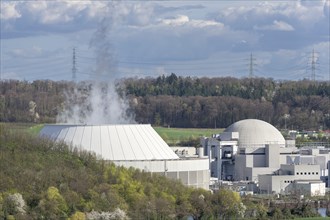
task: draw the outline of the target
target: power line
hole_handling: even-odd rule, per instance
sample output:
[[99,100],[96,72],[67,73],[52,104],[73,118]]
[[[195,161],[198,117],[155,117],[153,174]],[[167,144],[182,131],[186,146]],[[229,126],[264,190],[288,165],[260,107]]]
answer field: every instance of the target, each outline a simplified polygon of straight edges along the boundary
[[72,61],[72,80],[75,81],[76,81],[76,74],[77,70],[76,65],[76,50],[74,46],[73,50]]

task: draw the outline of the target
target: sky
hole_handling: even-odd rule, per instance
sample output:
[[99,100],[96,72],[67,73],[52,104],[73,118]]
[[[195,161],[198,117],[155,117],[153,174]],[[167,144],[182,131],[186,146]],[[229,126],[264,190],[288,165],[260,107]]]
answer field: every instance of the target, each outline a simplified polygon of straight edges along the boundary
[[180,76],[203,77],[224,77],[229,76],[238,78],[251,77],[261,77],[279,80],[293,80],[314,79],[318,81],[330,81],[330,0],[308,0],[234,1],[225,0],[201,1],[174,0],[170,1],[128,1],[50,0],[46,1],[36,0],[16,1],[2,0],[0,16],[1,20],[1,63],[0,74],[1,80],[14,79],[31,81],[43,79],[57,80],[92,80],[101,76],[105,79],[135,77],[156,77],[173,73]]

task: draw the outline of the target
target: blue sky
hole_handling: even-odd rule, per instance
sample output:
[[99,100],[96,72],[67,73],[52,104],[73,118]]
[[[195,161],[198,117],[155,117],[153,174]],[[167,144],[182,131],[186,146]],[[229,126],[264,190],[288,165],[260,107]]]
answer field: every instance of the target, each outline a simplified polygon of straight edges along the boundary
[[2,0],[1,5],[1,79],[16,79],[32,81],[40,79],[63,80],[72,80],[73,48],[76,48],[76,56],[77,80],[93,79],[100,76],[107,78],[138,77],[154,77],[175,73],[182,76],[213,77],[231,76],[240,78],[249,76],[251,62],[253,66],[253,76],[283,80],[292,80],[311,79],[314,68],[315,80],[328,81],[330,76],[330,49],[329,0],[295,1],[248,1],[113,1],[63,0],[55,1],[10,1]]

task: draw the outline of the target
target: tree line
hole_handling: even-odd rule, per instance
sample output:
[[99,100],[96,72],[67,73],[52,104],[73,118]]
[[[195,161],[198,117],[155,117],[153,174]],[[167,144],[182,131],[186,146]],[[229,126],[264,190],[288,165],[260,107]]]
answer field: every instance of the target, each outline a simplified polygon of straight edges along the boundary
[[178,77],[173,73],[168,76],[160,76],[156,78],[139,79],[133,78],[124,80],[123,92],[133,100],[132,105],[135,113],[137,122],[150,123],[163,126],[186,127],[203,127],[212,128],[216,127],[224,128],[239,120],[250,118],[260,119],[268,122],[280,128],[307,129],[326,129],[330,127],[330,121],[329,110],[330,102],[329,98],[330,94],[330,84],[326,82],[316,82],[307,80],[297,81],[286,81],[278,82],[272,79],[258,78],[249,78],[239,79],[230,77],[214,78],[205,78]]
[[[159,126],[183,127],[224,128],[239,120],[250,118],[260,119],[268,122],[279,128],[314,130],[330,128],[330,114],[329,110],[330,102],[330,84],[326,82],[318,82],[306,80],[298,81],[276,81],[272,79],[260,78],[246,78],[240,79],[229,77],[207,78],[194,78],[177,76],[173,73],[168,76],[160,76],[156,78],[127,78],[117,82],[116,88],[121,97],[127,99],[129,106],[127,113],[135,115],[135,121],[139,123],[148,123]],[[55,122],[56,115],[62,110],[65,102],[65,94],[72,92],[77,87],[88,93],[88,82],[80,82],[76,83],[63,81],[57,82],[46,80],[40,80],[32,82],[12,80],[2,80],[0,84],[0,121],[9,122],[31,122],[35,121],[48,123]]]

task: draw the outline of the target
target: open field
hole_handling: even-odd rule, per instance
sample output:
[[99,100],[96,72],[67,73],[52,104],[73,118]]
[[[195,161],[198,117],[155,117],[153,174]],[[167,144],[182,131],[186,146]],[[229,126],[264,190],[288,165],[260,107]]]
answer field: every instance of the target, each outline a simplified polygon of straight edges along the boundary
[[[158,134],[170,145],[180,145],[193,146],[197,143],[199,143],[199,139],[201,136],[205,136],[209,137],[213,134],[221,133],[225,129],[206,129],[200,128],[202,129],[196,128],[177,128],[157,127],[153,127]],[[25,123],[5,123],[7,128],[8,128],[15,132],[15,130],[24,130],[33,135],[37,135],[43,127],[43,124]]]
[[3,124],[4,124],[6,125],[6,129],[9,129],[14,132],[17,131],[25,131],[32,135],[37,135],[40,131],[43,128],[44,124],[26,123],[0,123],[0,125]]
[[156,131],[165,141],[167,143],[170,145],[179,145],[185,143],[189,144],[190,143],[195,143],[197,140],[199,143],[199,139],[201,136],[205,136],[209,137],[213,134],[221,133],[224,129],[208,129],[188,128],[175,128],[157,127],[153,127]]
[[305,218],[293,218],[296,220],[329,220],[330,218],[330,217],[308,217],[310,218],[307,217]]

